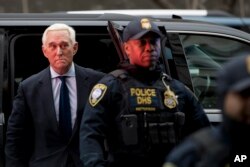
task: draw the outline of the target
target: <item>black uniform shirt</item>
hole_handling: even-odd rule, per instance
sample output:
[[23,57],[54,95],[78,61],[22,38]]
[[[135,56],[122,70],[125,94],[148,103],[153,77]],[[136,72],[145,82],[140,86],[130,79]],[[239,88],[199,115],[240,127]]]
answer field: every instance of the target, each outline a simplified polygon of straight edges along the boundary
[[[121,126],[121,122],[120,117],[122,112],[129,110],[130,107],[127,96],[128,92],[124,92],[124,88],[123,83],[120,79],[109,74],[99,81],[99,82],[93,89],[90,95],[88,104],[86,105],[81,126],[80,137],[80,145],[81,159],[85,165],[89,167],[94,166],[107,166],[107,164],[111,164],[121,166],[134,165],[136,164],[149,166],[151,161],[156,166],[153,156],[161,157],[162,161],[158,165],[162,164],[166,152],[162,153],[152,153],[150,157],[145,158],[139,152],[137,157],[136,155],[136,151],[126,152],[128,149],[133,150],[133,147],[124,146],[122,141]],[[185,136],[203,127],[210,125],[201,105],[191,91],[180,82],[176,80],[173,79],[166,81],[170,88],[175,94],[178,100],[177,109],[181,112],[185,113],[185,123],[183,133]],[[142,70],[138,70],[134,68],[127,70],[129,77],[150,87],[157,82],[162,82],[162,73],[159,71],[153,71],[153,72]],[[107,159],[105,150],[109,150],[109,155],[113,155],[111,159]],[[107,141],[106,149],[104,142],[105,138]],[[163,83],[161,87],[165,87]]]

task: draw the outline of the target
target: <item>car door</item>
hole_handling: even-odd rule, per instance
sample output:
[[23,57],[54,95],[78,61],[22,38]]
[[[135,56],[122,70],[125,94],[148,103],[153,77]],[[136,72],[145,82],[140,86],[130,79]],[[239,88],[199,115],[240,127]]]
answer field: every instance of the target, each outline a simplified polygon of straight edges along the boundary
[[[178,36],[179,42],[180,42],[184,52],[188,68],[189,73],[191,77],[193,89],[194,93],[202,104],[209,118],[212,123],[217,123],[221,121],[221,115],[220,111],[217,107],[216,102],[216,74],[219,70],[223,68],[224,63],[231,59],[250,54],[250,35],[241,31],[236,30],[231,28],[209,24],[199,23],[188,23],[180,22],[178,23],[173,23],[164,25],[170,43],[174,43],[173,42],[170,37],[176,35],[174,36]],[[170,50],[167,56],[170,62],[174,58],[172,50]],[[177,71],[183,71],[182,67],[175,66],[178,68]],[[166,51],[168,46],[166,44]]]
[[3,94],[4,86],[3,88],[4,78],[4,55],[5,51],[4,47],[5,43],[5,38],[4,34],[2,30],[0,30],[0,167],[4,166],[3,165],[4,157],[4,135],[5,137],[4,130],[5,126],[4,125],[5,123],[3,109]]

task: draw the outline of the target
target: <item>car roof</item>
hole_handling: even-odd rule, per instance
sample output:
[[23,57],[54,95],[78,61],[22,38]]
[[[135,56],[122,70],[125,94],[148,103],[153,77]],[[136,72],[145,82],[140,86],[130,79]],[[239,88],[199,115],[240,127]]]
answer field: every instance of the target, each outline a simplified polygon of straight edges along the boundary
[[119,9],[117,10],[90,10],[70,11],[66,11],[66,13],[73,14],[103,14],[108,13],[119,14],[123,14],[137,16],[147,16],[166,17],[172,17],[172,15],[187,16],[232,16],[231,14],[223,11],[216,10],[192,9]]
[[[81,14],[59,13],[0,13],[0,27],[9,26],[47,26],[56,22],[65,23],[74,26],[106,26],[108,20],[116,22],[122,26],[126,26],[129,21],[133,20],[136,16],[121,14],[106,13],[104,14]],[[220,25],[199,21],[195,20],[179,19],[163,18],[165,19],[153,19],[157,25],[165,28],[167,32],[190,32],[194,33],[197,32],[206,34],[210,33],[211,34],[217,34],[221,33],[226,34],[240,38],[250,40],[250,34],[228,27]]]
[[175,16],[181,17],[183,19],[202,21],[210,22],[212,23],[229,26],[249,32],[250,32],[250,28],[246,25],[250,25],[250,18],[246,17],[238,17],[232,14],[219,10],[211,10],[181,9],[120,9],[118,10],[92,10],[72,11],[68,11],[65,13],[74,14],[120,14],[136,16],[143,17],[149,17],[155,19],[160,19],[162,20],[172,18]]

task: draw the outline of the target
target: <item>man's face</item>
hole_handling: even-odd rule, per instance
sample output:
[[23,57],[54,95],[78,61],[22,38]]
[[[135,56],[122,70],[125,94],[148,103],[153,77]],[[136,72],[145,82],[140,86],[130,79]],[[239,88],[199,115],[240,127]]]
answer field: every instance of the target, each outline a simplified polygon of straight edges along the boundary
[[241,94],[236,92],[230,92],[225,96],[224,105],[224,111],[226,115],[233,119],[250,125],[250,91],[246,91],[248,92],[244,92],[244,95]]
[[48,60],[50,64],[51,67],[59,74],[63,74],[67,72],[72,64],[73,58],[78,49],[78,45],[77,43],[73,43],[70,38],[69,33],[67,30],[51,30],[53,31],[48,31],[47,36],[45,43],[42,47],[43,52],[45,56]]
[[141,38],[141,39],[136,40],[132,39],[128,41],[124,44],[125,51],[128,56],[129,60],[130,60],[130,64],[139,66],[145,68],[150,68],[155,66],[157,61],[158,61],[160,54],[160,38],[155,36],[156,35],[152,34],[149,33]]

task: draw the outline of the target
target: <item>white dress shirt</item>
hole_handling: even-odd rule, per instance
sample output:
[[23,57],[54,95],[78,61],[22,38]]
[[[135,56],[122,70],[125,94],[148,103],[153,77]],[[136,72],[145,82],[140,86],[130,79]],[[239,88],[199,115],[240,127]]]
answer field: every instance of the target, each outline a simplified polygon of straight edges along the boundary
[[76,84],[75,71],[75,67],[73,62],[68,72],[62,75],[60,75],[54,71],[52,67],[50,67],[51,77],[52,86],[54,102],[56,115],[57,121],[59,121],[59,104],[60,92],[61,82],[60,78],[57,77],[61,76],[67,76],[66,79],[66,84],[68,88],[69,92],[70,103],[71,113],[72,130],[74,125],[75,124],[77,107],[77,95]]

